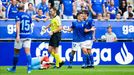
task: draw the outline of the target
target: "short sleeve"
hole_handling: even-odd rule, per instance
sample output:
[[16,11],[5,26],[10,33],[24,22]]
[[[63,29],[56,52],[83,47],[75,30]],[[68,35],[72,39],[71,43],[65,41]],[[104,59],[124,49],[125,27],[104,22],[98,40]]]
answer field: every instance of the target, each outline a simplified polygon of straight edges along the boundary
[[75,22],[72,22],[72,24],[70,28],[74,29]]
[[91,26],[95,26],[95,21],[93,20],[91,20]]
[[116,38],[116,34],[114,32],[113,34],[114,38]]
[[16,23],[18,21],[20,21],[20,18],[18,14],[17,15],[15,18]]
[[61,26],[61,20],[59,16],[56,17],[58,25],[57,23],[57,25]]
[[90,0],[90,4],[94,3],[92,2],[94,1]]
[[42,19],[46,18],[45,14],[44,16],[43,14]]
[[32,24],[32,18],[30,16],[30,24]]

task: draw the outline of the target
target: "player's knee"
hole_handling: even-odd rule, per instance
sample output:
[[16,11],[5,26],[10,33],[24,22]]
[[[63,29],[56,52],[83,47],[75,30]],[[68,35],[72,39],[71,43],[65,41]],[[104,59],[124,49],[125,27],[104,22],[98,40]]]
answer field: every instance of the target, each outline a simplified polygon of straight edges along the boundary
[[87,51],[83,50],[83,53],[85,54],[89,53]]
[[26,54],[30,54],[30,49],[26,49],[25,52]]
[[87,49],[83,48],[82,49],[83,53],[86,54],[88,53]]
[[14,49],[14,53],[17,54],[19,54],[20,50],[18,49]]
[[88,49],[88,53],[91,53],[91,49]]
[[74,55],[76,51],[72,51],[72,55]]

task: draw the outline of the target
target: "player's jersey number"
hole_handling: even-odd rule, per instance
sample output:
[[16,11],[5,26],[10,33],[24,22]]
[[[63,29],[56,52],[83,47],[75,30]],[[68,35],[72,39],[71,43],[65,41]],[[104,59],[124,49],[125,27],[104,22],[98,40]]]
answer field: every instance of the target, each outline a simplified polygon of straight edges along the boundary
[[22,20],[21,23],[21,30],[24,31],[30,31],[31,28],[29,27],[31,27],[30,22],[30,20]]

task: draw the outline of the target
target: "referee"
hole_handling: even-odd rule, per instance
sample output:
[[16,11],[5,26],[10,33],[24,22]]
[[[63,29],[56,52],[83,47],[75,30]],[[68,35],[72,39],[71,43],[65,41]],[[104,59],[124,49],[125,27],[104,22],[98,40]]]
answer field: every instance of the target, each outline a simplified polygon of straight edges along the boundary
[[49,25],[47,27],[46,25],[45,31],[47,28],[51,28],[50,29],[49,35],[51,36],[49,43],[49,46],[48,51],[56,60],[56,64],[55,68],[60,68],[64,63],[61,59],[58,53],[58,49],[59,43],[61,40],[61,32],[62,26],[61,25],[61,21],[60,17],[56,14],[57,10],[54,6],[53,8],[50,9],[50,14],[52,18],[52,19]]

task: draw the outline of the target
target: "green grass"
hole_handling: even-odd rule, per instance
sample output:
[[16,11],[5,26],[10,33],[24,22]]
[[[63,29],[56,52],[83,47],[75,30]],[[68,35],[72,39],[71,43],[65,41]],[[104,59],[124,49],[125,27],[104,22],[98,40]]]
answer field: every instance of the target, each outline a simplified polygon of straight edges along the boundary
[[45,70],[33,70],[31,74],[27,74],[26,69],[26,67],[24,66],[18,66],[16,72],[17,73],[11,73],[6,71],[6,68],[9,66],[0,66],[0,75],[134,75],[134,65],[117,66],[113,65],[115,66],[97,66],[93,69],[81,69],[81,67],[79,66],[73,66],[73,67],[72,69],[68,69],[67,66],[64,66],[60,69],[52,69],[52,68]]

